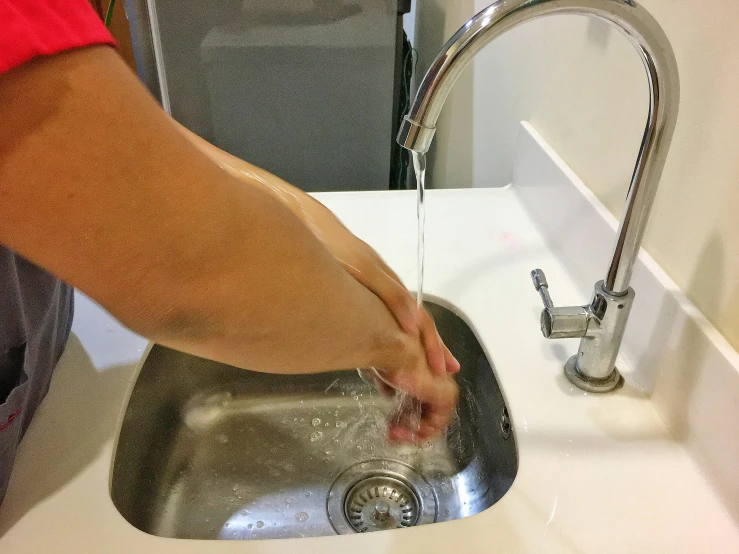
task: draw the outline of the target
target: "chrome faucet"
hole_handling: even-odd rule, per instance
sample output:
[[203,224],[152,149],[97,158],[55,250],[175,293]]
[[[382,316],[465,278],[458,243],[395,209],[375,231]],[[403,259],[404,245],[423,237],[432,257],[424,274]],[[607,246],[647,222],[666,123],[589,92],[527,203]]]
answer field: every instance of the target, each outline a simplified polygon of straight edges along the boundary
[[537,269],[530,274],[544,304],[541,319],[542,333],[547,339],[581,337],[579,351],[565,364],[565,373],[571,382],[585,390],[593,392],[608,392],[624,381],[614,366],[635,294],[629,283],[674,129],[679,105],[679,80],[677,66],[671,46],[662,28],[645,9],[632,0],[498,0],[469,20],[448,42],[432,64],[420,86],[410,111],[404,118],[397,140],[401,146],[418,153],[426,153],[432,141],[438,117],[448,94],[461,72],[481,49],[504,32],[525,22],[543,16],[562,13],[588,15],[610,22],[626,36],[638,52],[645,66],[650,90],[648,120],[628,191],[613,253],[605,278],[595,284],[593,298],[588,305],[575,307],[555,307],[550,298],[544,273]]

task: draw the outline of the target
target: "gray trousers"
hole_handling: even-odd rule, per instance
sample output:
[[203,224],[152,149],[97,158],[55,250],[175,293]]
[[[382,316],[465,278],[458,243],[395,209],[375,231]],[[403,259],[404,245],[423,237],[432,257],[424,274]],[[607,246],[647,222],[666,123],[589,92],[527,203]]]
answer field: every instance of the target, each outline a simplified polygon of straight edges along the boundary
[[73,289],[56,278],[0,245],[0,503],[5,495],[18,445],[40,403],[48,390],[53,369],[64,349],[70,330],[73,311]]

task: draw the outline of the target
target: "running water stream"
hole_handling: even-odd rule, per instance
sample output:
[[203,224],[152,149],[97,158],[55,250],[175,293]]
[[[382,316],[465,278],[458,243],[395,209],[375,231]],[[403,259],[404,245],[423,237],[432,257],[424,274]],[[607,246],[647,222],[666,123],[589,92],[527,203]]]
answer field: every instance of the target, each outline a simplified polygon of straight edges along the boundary
[[[417,280],[416,301],[419,308],[423,307],[423,290],[425,259],[425,188],[426,158],[424,153],[411,152],[417,187]],[[408,429],[414,438],[420,427],[422,407],[419,401],[404,391],[398,390],[395,395],[392,411],[389,420],[393,424],[400,425]]]
[[[424,153],[411,152],[416,179],[417,187],[417,279],[416,301],[419,308],[423,306],[423,289],[425,258],[425,186],[426,158]],[[420,428],[422,407],[420,402],[403,390],[396,390],[392,403],[392,408],[388,420],[391,425],[401,426],[409,431],[413,439]],[[373,367],[370,373],[372,378],[382,380],[382,376]],[[366,378],[364,371],[360,369],[359,373],[362,378]]]
[[417,246],[417,304],[420,308],[423,303],[423,287],[425,258],[424,254],[425,238],[425,185],[426,163],[426,157],[424,153],[412,152],[413,165],[416,177],[417,189],[417,221],[418,225]]

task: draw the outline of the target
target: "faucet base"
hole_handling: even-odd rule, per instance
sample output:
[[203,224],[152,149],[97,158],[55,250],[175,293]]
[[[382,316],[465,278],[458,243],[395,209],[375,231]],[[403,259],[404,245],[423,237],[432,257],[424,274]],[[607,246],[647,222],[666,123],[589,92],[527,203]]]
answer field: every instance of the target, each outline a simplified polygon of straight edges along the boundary
[[610,375],[603,379],[597,379],[591,378],[583,374],[578,367],[577,362],[577,355],[570,357],[566,363],[564,368],[564,372],[569,381],[579,388],[588,392],[599,393],[603,393],[611,391],[623,385],[623,378],[615,367]]

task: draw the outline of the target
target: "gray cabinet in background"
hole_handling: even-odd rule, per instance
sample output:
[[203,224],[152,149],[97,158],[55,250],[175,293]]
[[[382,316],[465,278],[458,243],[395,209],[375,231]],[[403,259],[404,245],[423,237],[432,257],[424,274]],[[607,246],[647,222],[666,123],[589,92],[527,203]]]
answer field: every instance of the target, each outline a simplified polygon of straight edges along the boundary
[[409,1],[385,0],[126,0],[139,76],[176,120],[216,145],[274,173],[307,191],[380,190],[404,186],[403,168],[394,139],[400,114],[404,49],[401,14],[409,8]]

